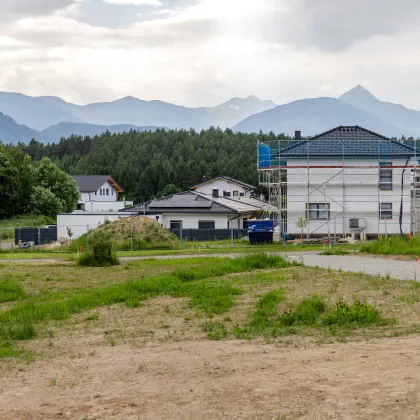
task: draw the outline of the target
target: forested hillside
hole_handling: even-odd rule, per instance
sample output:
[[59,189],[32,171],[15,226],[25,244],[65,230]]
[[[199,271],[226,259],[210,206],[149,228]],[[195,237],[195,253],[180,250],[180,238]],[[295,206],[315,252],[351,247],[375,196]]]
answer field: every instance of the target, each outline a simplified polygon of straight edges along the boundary
[[214,177],[218,175],[230,176],[254,185],[258,185],[257,162],[257,140],[263,141],[288,138],[282,135],[245,134],[235,133],[231,130],[212,129],[199,132],[192,130],[141,132],[132,131],[128,133],[118,134],[107,133],[93,138],[72,137],[55,144],[46,145],[33,141],[23,148],[35,161],[47,156],[62,169],[71,174],[109,174],[116,178],[126,191],[126,197],[137,202],[149,199],[158,195],[168,184],[173,184],[181,190],[185,190],[196,184],[204,177]]

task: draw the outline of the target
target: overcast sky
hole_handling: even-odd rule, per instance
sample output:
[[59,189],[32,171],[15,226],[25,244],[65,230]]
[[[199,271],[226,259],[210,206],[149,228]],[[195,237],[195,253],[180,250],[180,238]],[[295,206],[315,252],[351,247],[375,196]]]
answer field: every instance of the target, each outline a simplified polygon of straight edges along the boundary
[[420,0],[0,0],[0,90],[15,91],[31,95],[55,95],[76,103],[111,100],[130,95],[145,99],[157,99],[189,106],[214,105],[236,96],[256,95],[262,99],[271,99],[280,104],[305,97],[337,96],[360,83],[380,98],[420,109]]

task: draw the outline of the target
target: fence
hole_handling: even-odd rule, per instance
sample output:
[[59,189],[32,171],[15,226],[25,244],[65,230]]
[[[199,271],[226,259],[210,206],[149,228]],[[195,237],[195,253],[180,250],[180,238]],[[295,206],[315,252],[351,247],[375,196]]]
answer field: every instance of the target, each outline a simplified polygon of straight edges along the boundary
[[[126,223],[121,231],[114,232],[110,231],[115,240],[117,249],[131,251],[153,249],[175,249],[198,246],[202,242],[209,243],[205,247],[218,246],[232,246],[238,241],[247,240],[248,234],[248,229],[195,229],[191,228],[179,229],[156,229],[157,225],[153,224],[153,228],[149,230],[138,225]],[[0,227],[0,249],[25,248],[35,247],[46,251],[55,251],[72,252],[91,249],[92,237],[97,226],[85,225],[70,225],[62,226],[52,225],[43,227],[12,227]]]

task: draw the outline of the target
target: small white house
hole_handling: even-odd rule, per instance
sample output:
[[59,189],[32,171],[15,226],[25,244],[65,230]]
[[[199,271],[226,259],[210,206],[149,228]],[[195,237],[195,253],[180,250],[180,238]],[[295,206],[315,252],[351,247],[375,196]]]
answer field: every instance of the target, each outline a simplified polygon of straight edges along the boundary
[[112,176],[106,175],[83,175],[81,176],[73,176],[73,177],[77,184],[81,195],[77,205],[77,210],[80,210],[90,212],[112,212],[119,211],[134,204],[130,201],[119,201],[119,196],[123,191],[123,190]]

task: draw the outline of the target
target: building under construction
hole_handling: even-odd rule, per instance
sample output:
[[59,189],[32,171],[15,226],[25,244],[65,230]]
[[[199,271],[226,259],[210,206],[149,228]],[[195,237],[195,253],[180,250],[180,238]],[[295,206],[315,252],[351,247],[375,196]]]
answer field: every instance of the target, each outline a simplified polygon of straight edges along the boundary
[[[265,217],[275,218],[282,232],[297,236],[303,233],[305,237],[345,237],[351,234],[357,238],[374,237],[391,234],[417,234],[420,228],[417,206],[420,178],[418,172],[419,163],[417,147],[414,141],[410,145],[396,141],[357,126],[341,126],[307,140],[302,140],[298,131],[294,140],[279,140],[258,144],[258,167],[260,175],[260,185],[268,188],[269,198]],[[274,205],[276,212],[272,211]]]

